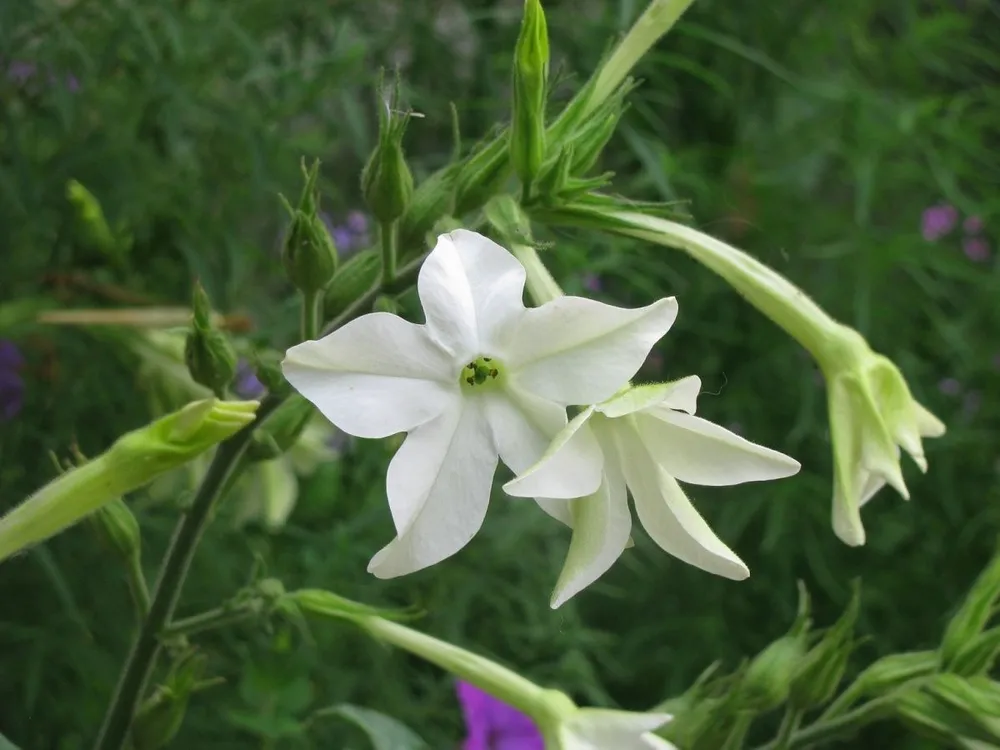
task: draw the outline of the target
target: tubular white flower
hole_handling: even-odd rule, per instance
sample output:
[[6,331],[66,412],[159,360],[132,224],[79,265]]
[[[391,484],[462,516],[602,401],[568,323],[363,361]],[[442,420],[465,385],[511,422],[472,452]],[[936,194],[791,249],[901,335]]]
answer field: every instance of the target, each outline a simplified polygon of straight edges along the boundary
[[801,465],[787,456],[751,442],[694,415],[701,379],[694,376],[670,383],[629,388],[612,399],[584,410],[558,434],[540,461],[503,488],[511,495],[547,497],[546,510],[555,516],[558,499],[568,500],[573,539],[551,602],[555,609],[606,572],[625,548],[631,526],[625,488],[631,492],[638,518],[652,539],[668,553],[705,571],[740,581],[750,574],[746,566],[714,533],[688,499],[678,482],[707,486],[722,486],[787,477],[796,473]]
[[388,468],[387,496],[398,537],[373,557],[368,570],[382,578],[398,576],[435,564],[459,551],[476,533],[484,520],[498,457],[516,473],[531,467],[566,422],[565,406],[609,399],[640,367],[654,343],[669,329],[677,314],[673,297],[633,311],[581,298],[563,297],[531,310],[523,305],[525,269],[508,251],[483,236],[462,229],[441,235],[420,271],[417,287],[427,322],[420,326],[383,312],[364,315],[318,341],[305,342],[289,349],[282,367],[288,381],[338,428],[357,437],[379,438],[402,432],[409,434]]

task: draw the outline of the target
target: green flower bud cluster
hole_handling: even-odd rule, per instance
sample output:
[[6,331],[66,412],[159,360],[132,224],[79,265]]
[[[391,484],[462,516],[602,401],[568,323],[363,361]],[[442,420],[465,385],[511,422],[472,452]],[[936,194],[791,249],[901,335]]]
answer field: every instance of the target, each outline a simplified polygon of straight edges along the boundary
[[207,294],[201,284],[196,282],[192,299],[193,313],[192,327],[187,335],[184,352],[186,364],[193,380],[209,389],[221,398],[236,374],[237,364],[237,355],[227,336],[212,325],[210,304]]
[[289,214],[290,224],[282,249],[282,260],[287,276],[294,286],[302,292],[313,293],[325,289],[336,272],[338,260],[336,246],[319,214],[319,196],[317,184],[320,164],[316,159],[308,169],[303,160],[302,167],[304,183],[298,206],[293,208],[283,196],[279,197]]

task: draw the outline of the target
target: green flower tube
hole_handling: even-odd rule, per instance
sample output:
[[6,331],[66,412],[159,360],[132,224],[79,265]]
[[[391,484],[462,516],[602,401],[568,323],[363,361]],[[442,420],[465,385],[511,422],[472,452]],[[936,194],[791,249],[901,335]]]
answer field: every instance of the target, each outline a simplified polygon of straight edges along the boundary
[[195,402],[146,426],[122,436],[104,453],[87,463],[59,476],[0,519],[0,562],[28,547],[52,537],[113,500],[146,484],[161,474],[189,461],[228,438],[253,421],[259,401],[223,401],[209,399]]

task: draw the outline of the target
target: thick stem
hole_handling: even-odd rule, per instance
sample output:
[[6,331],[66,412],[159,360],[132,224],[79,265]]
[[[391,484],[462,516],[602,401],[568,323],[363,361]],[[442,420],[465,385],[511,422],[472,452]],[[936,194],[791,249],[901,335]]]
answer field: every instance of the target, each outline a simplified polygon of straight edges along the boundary
[[322,305],[324,296],[322,290],[301,291],[301,317],[300,331],[303,342],[317,339],[322,317]]
[[565,294],[538,255],[534,247],[526,245],[512,244],[511,251],[526,269],[526,284],[529,294],[536,305],[541,305],[559,298]]
[[389,286],[396,280],[397,272],[398,221],[382,222],[380,226],[380,237],[382,252],[382,286]]
[[146,619],[143,623],[126,661],[95,746],[95,750],[119,750],[124,746],[135,711],[140,702],[160,649],[160,634],[172,616],[178,600],[196,548],[215,503],[238,461],[248,445],[255,427],[282,402],[283,397],[267,396],[257,411],[255,421],[220,444],[189,511],[178,523],[163,563]]

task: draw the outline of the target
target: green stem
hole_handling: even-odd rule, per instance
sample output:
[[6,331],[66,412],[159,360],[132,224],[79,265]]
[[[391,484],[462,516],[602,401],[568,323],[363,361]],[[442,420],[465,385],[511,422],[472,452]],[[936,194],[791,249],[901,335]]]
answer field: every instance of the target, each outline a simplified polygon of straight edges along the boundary
[[796,708],[788,707],[784,715],[777,735],[774,741],[776,750],[788,750],[793,736],[800,724],[802,717],[802,711]]
[[145,575],[142,569],[141,561],[138,555],[129,555],[126,573],[129,590],[137,615],[137,621],[141,623],[148,614],[150,607],[150,595]]
[[[794,732],[785,747],[789,750],[794,750],[834,739],[843,735],[852,733],[867,725],[884,718],[892,711],[888,700],[889,696],[877,699],[827,722],[819,721],[804,729]],[[757,750],[779,750],[778,739],[754,749]]]
[[380,238],[382,250],[382,286],[389,286],[395,281],[397,274],[398,221],[380,223]]
[[534,247],[511,243],[511,252],[526,269],[526,285],[530,296],[536,305],[541,305],[559,298],[565,294],[540,258]]
[[324,296],[322,290],[315,290],[307,291],[303,290],[301,294],[301,324],[300,328],[302,340],[307,341],[315,340],[319,331],[322,315],[322,304]]
[[161,639],[192,635],[201,632],[225,626],[250,619],[256,615],[256,611],[248,604],[240,606],[218,607],[205,612],[175,621],[166,626],[161,632]]
[[174,612],[195,551],[213,507],[236,464],[248,445],[255,427],[282,402],[283,397],[267,396],[257,411],[255,421],[219,445],[215,456],[188,512],[179,522],[165,556],[146,619],[143,623],[126,661],[95,746],[95,750],[120,750],[124,745],[136,710],[140,702],[160,649],[159,636]]

